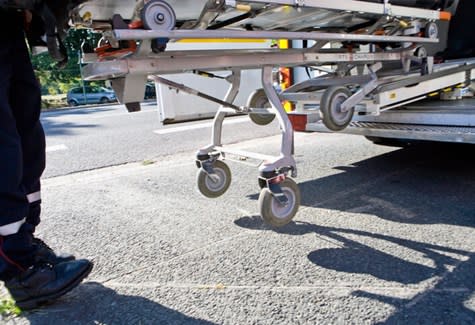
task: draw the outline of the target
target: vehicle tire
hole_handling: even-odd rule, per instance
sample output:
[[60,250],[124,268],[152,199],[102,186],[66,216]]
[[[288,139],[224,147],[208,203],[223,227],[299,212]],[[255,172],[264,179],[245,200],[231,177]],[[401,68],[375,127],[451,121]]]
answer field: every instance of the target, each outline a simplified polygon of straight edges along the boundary
[[284,206],[279,201],[275,199],[268,187],[262,189],[259,196],[259,201],[258,201],[260,213],[265,222],[275,227],[280,227],[289,223],[296,214],[300,205],[301,197],[300,191],[298,186],[294,180],[288,178],[280,183],[283,192],[286,196],[288,200],[288,205]]
[[231,172],[228,166],[221,160],[216,160],[213,165],[214,175],[210,175],[202,168],[199,169],[197,175],[197,184],[199,192],[206,197],[211,198],[216,198],[224,194],[228,189],[230,185],[231,181]]
[[108,98],[104,97],[103,96],[100,100],[100,104],[104,104],[109,103],[109,102]]
[[334,86],[326,89],[324,92],[320,102],[320,110],[322,115],[322,119],[325,126],[329,129],[333,131],[340,131],[347,127],[351,121],[354,113],[354,107],[345,112],[341,111],[341,104],[349,98],[352,94],[350,90],[346,87],[342,86]]
[[74,100],[69,100],[68,103],[68,105],[73,107],[78,106],[78,102]]
[[[254,108],[268,108],[272,107],[265,93],[264,89],[259,89],[251,94],[247,102],[247,107]],[[275,114],[268,114],[250,113],[249,116],[250,118],[255,124],[264,126],[270,124],[275,118]]]

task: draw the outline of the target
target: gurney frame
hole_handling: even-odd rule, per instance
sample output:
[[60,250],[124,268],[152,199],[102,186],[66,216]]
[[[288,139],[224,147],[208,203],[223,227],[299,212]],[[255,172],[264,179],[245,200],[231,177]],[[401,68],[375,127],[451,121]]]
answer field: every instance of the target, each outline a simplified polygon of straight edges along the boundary
[[[297,212],[300,202],[300,191],[293,178],[297,177],[297,166],[293,157],[294,149],[293,127],[282,105],[282,99],[312,101],[326,104],[326,108],[320,107],[326,125],[331,129],[337,130],[345,127],[350,122],[356,107],[366,99],[366,105],[357,111],[376,115],[387,106],[374,99],[384,85],[432,74],[434,70],[433,59],[423,54],[422,44],[435,43],[439,40],[432,34],[421,37],[419,32],[409,35],[374,35],[296,31],[193,30],[163,30],[117,29],[104,32],[104,36],[112,42],[128,40],[141,41],[135,52],[110,60],[101,60],[90,54],[83,55],[83,62],[88,63],[82,70],[86,80],[110,79],[120,101],[134,106],[143,92],[141,86],[149,77],[157,83],[209,99],[221,104],[214,118],[210,143],[197,152],[196,159],[198,170],[198,188],[203,195],[212,198],[218,197],[225,193],[231,183],[231,171],[223,161],[228,154],[260,160],[258,181],[261,191],[259,197],[259,210],[265,221],[274,226],[281,226],[290,222]],[[272,156],[255,153],[230,150],[222,145],[223,121],[229,111],[257,115],[275,114],[282,134],[280,155]],[[167,51],[150,54],[150,44],[156,38],[169,40],[192,39],[287,39],[312,40],[316,42],[312,47],[304,49],[211,50]],[[441,18],[439,11],[392,6],[387,1],[383,4],[339,0],[273,1],[254,0],[256,2],[305,7],[321,7],[334,10],[351,10],[366,11],[383,15],[396,15],[426,19],[428,24]],[[225,80],[231,84],[224,99],[217,99],[163,78],[163,75],[195,71],[197,70],[210,72],[228,70],[232,72]],[[295,86],[285,92],[279,92],[274,88],[272,74],[275,67],[319,66],[333,65],[338,67],[333,75]],[[262,69],[262,87],[272,108],[254,107],[237,107],[233,102],[239,90],[241,70]],[[426,79],[436,82],[425,93],[471,80],[472,66],[465,68],[442,72]],[[323,48],[330,42],[368,43],[367,50],[357,51],[348,48],[336,50]],[[385,62],[401,62],[402,68],[388,77],[380,78],[377,73]],[[394,49],[379,51],[374,48],[375,43],[398,44]],[[422,95],[407,94],[405,98],[389,103],[394,107]],[[238,5],[235,1],[225,1],[227,6]],[[316,91],[324,91],[322,95],[315,96]],[[413,62],[418,66],[415,72]]]

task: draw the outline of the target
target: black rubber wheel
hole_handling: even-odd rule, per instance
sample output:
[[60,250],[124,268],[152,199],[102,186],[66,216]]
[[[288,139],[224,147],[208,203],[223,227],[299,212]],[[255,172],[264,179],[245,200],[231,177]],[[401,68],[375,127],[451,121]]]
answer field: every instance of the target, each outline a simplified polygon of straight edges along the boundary
[[347,127],[351,121],[354,113],[354,107],[345,112],[341,111],[341,104],[345,101],[352,95],[351,91],[347,88],[342,86],[334,86],[326,89],[323,94],[320,103],[320,109],[324,125],[329,129],[333,131],[340,131]]
[[171,30],[175,27],[176,21],[176,16],[174,11],[172,7],[166,2],[162,0],[151,0],[144,5],[141,16],[143,24],[145,29],[154,30]]
[[226,192],[230,185],[231,181],[231,172],[229,168],[225,163],[220,160],[214,161],[213,171],[214,169],[215,174],[213,175],[208,174],[203,168],[199,168],[197,175],[197,184],[199,192],[206,197],[211,198],[216,198],[222,195]]
[[423,46],[419,46],[414,52],[414,56],[418,57],[419,58],[424,58],[428,56],[428,54],[427,49]]
[[289,223],[296,214],[300,205],[301,197],[298,185],[292,179],[288,178],[283,181],[280,185],[284,194],[288,200],[288,205],[283,205],[277,200],[275,198],[267,187],[262,189],[259,196],[259,201],[258,201],[260,213],[265,222],[275,227],[280,227]]
[[[254,108],[270,108],[272,107],[268,99],[264,89],[258,89],[250,95],[247,103],[247,107]],[[250,113],[249,116],[250,118],[255,124],[264,126],[270,124],[275,118],[275,114],[268,114]]]
[[103,104],[105,104],[109,102],[108,98],[104,97],[100,99],[100,103]]
[[74,101],[75,100],[70,100],[69,102],[68,100],[68,105],[73,107],[78,106],[78,102]]

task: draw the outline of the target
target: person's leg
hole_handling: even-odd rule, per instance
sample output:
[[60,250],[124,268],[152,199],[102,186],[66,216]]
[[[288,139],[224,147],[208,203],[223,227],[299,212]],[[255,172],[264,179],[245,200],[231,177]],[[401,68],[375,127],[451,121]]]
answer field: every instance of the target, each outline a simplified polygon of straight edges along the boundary
[[[33,231],[39,220],[29,217],[31,190],[39,189],[39,177],[44,167],[44,159],[36,157],[39,161],[32,166],[33,170],[27,169],[23,162],[35,159],[35,154],[30,152],[24,155],[24,147],[29,145],[28,141],[33,141],[32,146],[39,146],[31,151],[44,152],[44,139],[41,128],[35,119],[34,112],[22,108],[29,103],[27,99],[19,100],[20,94],[25,98],[32,96],[32,101],[38,100],[39,92],[34,91],[35,86],[31,81],[32,74],[28,74],[18,67],[25,65],[32,72],[21,26],[21,20],[12,19],[16,12],[0,11],[0,40],[2,44],[0,48],[0,211],[0,277],[18,306],[25,309],[33,308],[56,299],[75,287],[88,275],[92,268],[92,263],[87,260],[77,260],[58,263],[52,263],[38,259],[38,246],[33,243]],[[33,181],[27,189],[24,183],[24,177],[38,179],[37,183]],[[22,77],[27,78],[31,84],[24,89],[16,89],[22,86]],[[33,136],[40,136],[40,142],[33,140]],[[29,134],[25,141],[21,136],[25,134]],[[25,73],[24,77],[16,75]]]
[[40,186],[40,179],[45,167],[45,137],[43,129],[40,122],[41,100],[40,86],[34,74],[25,42],[22,40],[17,40],[14,44],[14,50],[17,54],[13,63],[11,80],[10,97],[10,102],[16,122],[16,126],[21,140],[22,155],[22,178],[21,183],[30,204],[26,222],[35,227],[40,223],[40,205],[41,201]]
[[16,121],[16,127],[21,140],[22,158],[22,176],[21,183],[30,204],[26,222],[35,227],[40,223],[40,205],[41,201],[40,184],[40,178],[45,168],[45,137],[43,129],[40,122],[41,100],[41,96],[40,87],[33,70],[26,45],[23,40],[18,40],[13,44],[13,48],[16,55],[12,67],[12,73],[10,83],[10,103],[14,117]]
[[[10,91],[10,102],[14,117],[15,117],[17,130],[21,140],[22,158],[22,178],[21,185],[29,203],[29,208],[26,217],[26,222],[29,226],[29,230],[33,233],[40,222],[41,206],[40,178],[45,168],[45,135],[40,121],[41,103],[41,94],[39,82],[36,78],[32,67],[24,38],[20,38],[13,45],[16,55],[13,62]],[[74,255],[68,254],[56,255],[49,246],[37,238],[33,238],[33,242],[38,249],[38,258],[42,259],[54,264],[74,259]]]
[[[13,34],[21,32],[21,30],[13,28],[8,35],[1,35],[2,46],[0,48],[0,163],[0,279],[3,280],[17,274],[32,265],[34,260],[35,249],[33,245],[29,227],[25,223],[29,206],[22,183],[23,171],[23,157],[21,139],[16,126],[15,117],[11,108],[10,99],[11,80],[13,73],[13,59],[16,54],[13,49],[14,39]],[[0,17],[6,19],[8,17]]]

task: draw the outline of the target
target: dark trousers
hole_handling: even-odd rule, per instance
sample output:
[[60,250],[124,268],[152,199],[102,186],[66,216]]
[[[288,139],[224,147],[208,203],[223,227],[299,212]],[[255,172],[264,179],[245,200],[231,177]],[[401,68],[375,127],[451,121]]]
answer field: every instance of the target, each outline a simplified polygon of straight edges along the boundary
[[15,12],[0,11],[0,186],[0,226],[11,224],[26,218],[26,222],[20,229],[18,233],[6,236],[0,236],[0,280],[4,280],[16,275],[24,269],[32,265],[34,258],[34,247],[32,243],[32,236],[35,226],[39,224],[40,206],[40,201],[30,203],[26,195],[40,191],[40,178],[45,166],[45,136],[39,120],[41,105],[41,95],[38,81],[35,77],[25,42],[21,16]]

